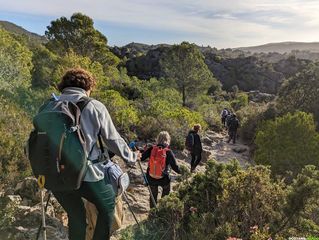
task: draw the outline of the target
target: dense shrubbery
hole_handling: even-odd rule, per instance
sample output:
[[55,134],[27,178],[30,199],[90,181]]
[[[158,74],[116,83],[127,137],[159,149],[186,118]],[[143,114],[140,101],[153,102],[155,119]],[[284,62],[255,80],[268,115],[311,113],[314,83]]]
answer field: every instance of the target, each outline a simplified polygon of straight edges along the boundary
[[186,106],[189,101],[200,94],[207,94],[209,87],[212,93],[216,92],[220,90],[220,84],[213,76],[212,72],[208,68],[204,61],[204,56],[194,44],[190,44],[186,42],[184,42],[179,45],[175,45],[168,49],[168,51],[162,56],[164,56],[160,61],[161,68],[164,70],[164,76],[168,78],[171,82],[173,87],[177,89],[181,93],[182,97],[183,106]]
[[70,50],[74,51],[78,55],[90,58],[92,61],[96,61],[103,65],[106,70],[110,66],[115,66],[118,64],[119,60],[115,55],[111,53],[107,44],[107,38],[100,32],[94,28],[94,24],[93,19],[81,13],[74,13],[69,19],[62,17],[51,22],[51,23],[47,28],[45,34],[48,40],[47,47],[52,51],[57,54],[62,56],[66,52]]
[[216,101],[218,102],[207,104],[209,103],[203,104],[197,108],[198,112],[202,115],[204,119],[210,127],[216,130],[220,131],[223,127],[221,122],[220,115],[221,111],[226,107],[227,109],[232,110],[232,108],[230,102],[224,101]]
[[315,64],[310,64],[307,68],[300,73],[286,81],[281,88],[279,92],[278,107],[283,113],[292,112],[298,110],[306,112],[312,113],[318,123],[319,117],[319,100],[318,96],[319,84],[319,64],[317,63]]
[[240,119],[240,124],[241,126],[239,130],[239,134],[241,138],[250,143],[254,140],[256,132],[257,126],[262,123],[263,118],[263,114],[266,110],[268,106],[262,105],[256,105],[258,104],[254,105],[247,106],[238,111],[237,114]]
[[0,28],[0,90],[2,90],[14,92],[15,88],[23,86],[27,87],[30,86],[32,63],[31,59],[32,57],[32,52],[26,47],[21,44],[16,40],[7,32]]
[[1,132],[0,144],[1,148],[0,149],[0,178],[14,179],[18,177],[18,176],[22,177],[24,172],[28,171],[28,162],[25,156],[24,151],[25,142],[26,142],[28,134],[31,130],[31,125],[30,118],[28,118],[27,114],[17,107],[10,101],[0,97],[0,134]]
[[34,67],[32,71],[32,86],[35,88],[41,88],[43,89],[49,87],[53,85],[54,81],[52,78],[52,74],[58,63],[58,56],[49,51],[47,48],[42,45],[36,47],[33,51],[32,64],[33,62]]
[[135,104],[140,112],[141,121],[137,128],[137,132],[139,136],[146,139],[149,138],[154,138],[160,131],[165,130],[169,131],[172,136],[172,145],[178,148],[182,148],[184,143],[184,139],[189,129],[196,123],[200,123],[204,129],[208,126],[200,113],[187,109],[189,108],[182,107],[180,95],[177,90],[170,88],[165,89],[162,82],[153,80],[148,83],[143,83],[140,87],[142,95],[142,98],[136,100]]
[[237,95],[236,93],[235,99],[231,101],[231,105],[235,110],[239,110],[240,108],[248,106],[248,95],[245,93],[238,93]]
[[287,114],[274,120],[268,121],[263,123],[258,130],[255,142],[257,147],[254,158],[257,163],[266,165],[270,165],[274,174],[285,174],[286,171],[290,171],[295,174],[299,172],[305,165],[310,164],[317,166],[319,166],[319,135],[315,129],[315,123],[312,115],[301,112],[297,112],[294,114]]
[[319,171],[310,166],[306,167],[295,179],[290,185],[286,185],[283,181],[271,179],[271,169],[261,166],[250,167],[245,171],[235,162],[226,165],[208,162],[206,173],[197,174],[191,181],[185,180],[180,184],[177,192],[166,197],[161,200],[158,210],[153,211],[150,217],[141,228],[132,228],[123,232],[122,240],[137,239],[161,239],[165,234],[165,239],[191,239],[216,240],[225,239],[230,236],[246,239],[268,239],[270,236],[277,239],[284,239],[292,235],[297,236],[308,236],[318,234],[318,221],[316,215],[318,204],[315,200],[319,197]]
[[120,93],[114,90],[107,90],[99,95],[99,98],[102,103],[104,103],[108,110],[116,126],[117,126],[122,130],[125,132],[129,132],[132,127],[137,125],[139,120],[137,111],[130,103],[130,102],[121,96]]

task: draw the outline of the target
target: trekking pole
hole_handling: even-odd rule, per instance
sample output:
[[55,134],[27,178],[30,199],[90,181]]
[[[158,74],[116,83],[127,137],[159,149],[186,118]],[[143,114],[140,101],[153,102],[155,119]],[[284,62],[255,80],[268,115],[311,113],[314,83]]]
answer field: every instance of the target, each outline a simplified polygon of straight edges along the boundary
[[[44,211],[46,213],[48,206],[50,198],[52,193],[49,191],[49,193],[48,197]],[[42,227],[42,222],[41,222],[39,227],[38,230],[36,238],[36,240],[40,239],[39,238]]]
[[132,214],[135,221],[140,228],[140,225],[136,217],[135,213],[134,213],[132,208],[130,204],[127,196],[125,191],[124,190],[123,195],[124,199],[128,206],[130,211],[131,211]]
[[[46,227],[45,216],[44,199],[44,190],[45,180],[45,176],[43,175],[39,175],[38,180],[38,184],[41,191],[41,201],[42,217],[42,226],[40,224],[40,230],[42,227],[43,232],[43,240],[47,240],[46,233]],[[37,240],[38,240],[39,235],[38,233]]]
[[157,208],[155,199],[153,195],[149,184],[147,180],[147,178],[144,172],[140,161],[139,160],[137,161],[143,176],[145,183],[146,183],[150,193],[151,199],[152,202],[155,208]]

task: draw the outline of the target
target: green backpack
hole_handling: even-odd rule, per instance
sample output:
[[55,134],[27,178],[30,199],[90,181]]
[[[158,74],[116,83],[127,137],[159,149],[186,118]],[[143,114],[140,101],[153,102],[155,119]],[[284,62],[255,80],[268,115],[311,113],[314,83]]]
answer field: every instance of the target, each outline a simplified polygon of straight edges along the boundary
[[34,174],[37,178],[41,177],[44,182],[44,187],[49,190],[56,191],[67,191],[74,190],[79,188],[87,170],[87,154],[86,150],[85,139],[80,127],[80,116],[83,109],[90,100],[90,98],[84,97],[79,100],[76,104],[70,101],[61,101],[53,98],[41,107],[39,112],[33,119],[34,130],[30,134],[27,146],[27,154]]

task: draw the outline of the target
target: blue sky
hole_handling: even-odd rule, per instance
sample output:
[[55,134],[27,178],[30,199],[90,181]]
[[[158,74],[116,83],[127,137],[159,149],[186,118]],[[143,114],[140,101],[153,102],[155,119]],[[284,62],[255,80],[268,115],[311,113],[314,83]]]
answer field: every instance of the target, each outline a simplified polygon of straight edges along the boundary
[[53,1],[41,0],[0,0],[0,20],[5,20],[13,22],[31,31],[42,35],[51,21],[62,16],[70,17],[75,12],[81,12],[93,18],[97,29],[107,36],[110,45],[124,45],[131,42],[139,42],[151,44],[166,43],[179,43],[183,41],[193,42],[199,45],[208,45],[220,48],[258,45],[271,42],[294,41],[312,42],[319,41],[319,0],[196,0],[72,0],[57,0]]

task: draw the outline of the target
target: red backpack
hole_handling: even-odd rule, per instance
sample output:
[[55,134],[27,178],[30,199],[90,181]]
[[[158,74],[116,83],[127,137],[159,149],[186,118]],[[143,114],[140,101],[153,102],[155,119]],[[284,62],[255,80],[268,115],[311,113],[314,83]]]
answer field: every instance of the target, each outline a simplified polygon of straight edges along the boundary
[[165,168],[166,164],[166,153],[169,149],[166,147],[164,148],[160,146],[158,146],[154,145],[152,150],[149,162],[149,175],[153,178],[157,179],[161,179],[163,176],[162,174]]

